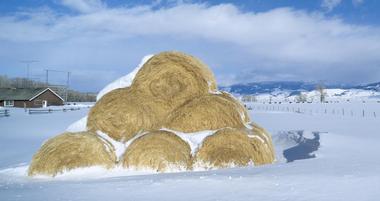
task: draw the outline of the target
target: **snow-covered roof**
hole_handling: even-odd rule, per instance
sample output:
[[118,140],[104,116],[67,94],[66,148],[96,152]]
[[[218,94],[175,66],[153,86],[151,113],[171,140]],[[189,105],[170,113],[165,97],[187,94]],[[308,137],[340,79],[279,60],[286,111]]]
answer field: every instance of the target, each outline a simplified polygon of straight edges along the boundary
[[43,88],[0,88],[0,100],[32,100],[37,97],[44,92],[48,90],[49,90],[59,98],[62,100],[64,100],[60,96],[49,88],[45,87]]

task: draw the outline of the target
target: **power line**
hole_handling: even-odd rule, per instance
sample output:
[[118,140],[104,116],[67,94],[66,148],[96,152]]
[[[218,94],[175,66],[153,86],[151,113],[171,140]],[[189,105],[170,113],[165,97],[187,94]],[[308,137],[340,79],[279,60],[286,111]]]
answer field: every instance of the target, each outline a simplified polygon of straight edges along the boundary
[[[30,64],[32,63],[36,63],[40,61],[36,60],[22,60],[19,62],[24,63],[25,63],[27,68],[27,76],[26,74],[27,81],[25,82],[29,82],[30,78]],[[25,83],[25,86],[30,86],[30,85],[29,83]]]
[[26,66],[27,68],[27,79],[29,79],[30,73],[30,64],[32,63],[36,63],[40,61],[37,60],[22,60],[19,62],[24,63],[28,66]]
[[[45,78],[46,86],[53,86],[51,87],[56,86],[60,86],[64,88],[65,92],[64,95],[65,93],[65,101],[69,100],[68,99],[68,92],[70,83],[70,79],[71,73],[72,72],[59,70],[49,69],[45,69],[46,75],[45,73]],[[67,74],[66,81],[66,85],[50,85],[49,82],[49,73],[52,73],[53,72],[59,73],[63,73]]]

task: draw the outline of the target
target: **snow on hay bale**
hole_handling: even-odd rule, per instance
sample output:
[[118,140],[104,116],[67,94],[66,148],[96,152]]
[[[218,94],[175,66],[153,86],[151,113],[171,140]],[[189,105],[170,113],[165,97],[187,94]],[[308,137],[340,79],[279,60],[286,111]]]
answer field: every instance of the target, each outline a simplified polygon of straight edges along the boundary
[[81,132],[79,133],[65,133],[48,140],[33,157],[31,164],[28,171],[28,176],[41,175],[47,175],[54,176],[65,171],[80,167],[101,166],[109,169],[115,165],[116,158],[113,152],[113,147],[103,139],[93,133],[85,132]]
[[110,83],[99,92],[96,98],[97,101],[101,99],[104,95],[116,89],[120,88],[124,88],[129,87],[132,83],[134,78],[139,70],[146,62],[146,61],[150,59],[153,55],[147,55],[143,57],[143,58],[140,62],[140,63],[133,71],[126,75],[121,77],[114,81]]
[[173,109],[181,105],[190,99],[216,91],[216,82],[213,74],[208,67],[196,58],[186,54],[178,52],[162,52],[149,59],[137,73],[132,85],[137,90],[142,92],[155,100],[156,102],[159,101]]
[[174,111],[169,115],[168,121],[165,127],[174,130],[185,132],[195,132],[205,130],[214,130],[222,128],[229,127],[237,128],[244,127],[244,125],[249,119],[248,115],[244,107],[236,100],[232,98],[226,93],[219,94],[210,94],[199,97],[192,100],[185,104],[181,107]]
[[99,130],[107,134],[112,138],[119,141],[127,141],[139,133],[145,130],[156,129],[160,126],[161,120],[164,119],[168,111],[165,105],[159,105],[159,103],[130,88],[120,88],[112,91],[103,96],[90,111],[88,118],[87,126],[89,130],[95,132]]
[[124,155],[123,166],[127,168],[138,169],[144,170],[147,169],[154,170],[159,172],[163,172],[171,170],[185,170],[191,168],[191,150],[189,145],[179,137],[173,133],[166,131],[152,131],[138,138],[129,145]]
[[214,134],[205,138],[203,142],[201,147],[196,154],[195,159],[195,167],[208,168],[221,168],[237,166],[246,166],[252,163],[256,165],[264,164],[273,162],[273,157],[272,160],[267,160],[267,156],[268,152],[265,150],[263,150],[262,141],[255,141],[251,139],[245,129],[226,128],[218,131]]

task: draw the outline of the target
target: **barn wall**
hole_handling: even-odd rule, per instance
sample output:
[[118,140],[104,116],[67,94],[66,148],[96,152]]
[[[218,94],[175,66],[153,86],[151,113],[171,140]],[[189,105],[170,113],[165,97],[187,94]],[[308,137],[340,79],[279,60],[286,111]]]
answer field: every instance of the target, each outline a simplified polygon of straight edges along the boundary
[[[27,101],[14,101],[14,107],[24,107],[24,102],[29,102]],[[27,106],[28,108],[28,103]]]
[[57,97],[54,93],[49,90],[47,90],[31,101],[32,103],[33,101],[33,105],[37,105],[37,106],[41,107],[40,102],[41,104],[42,100],[47,100],[48,104],[48,106],[55,105],[63,105],[64,103],[61,99]]
[[31,101],[23,100],[17,100],[19,101],[14,101],[14,107],[24,108],[24,103],[25,103],[27,108],[35,108],[42,107],[42,105],[37,105],[33,103],[35,102]]

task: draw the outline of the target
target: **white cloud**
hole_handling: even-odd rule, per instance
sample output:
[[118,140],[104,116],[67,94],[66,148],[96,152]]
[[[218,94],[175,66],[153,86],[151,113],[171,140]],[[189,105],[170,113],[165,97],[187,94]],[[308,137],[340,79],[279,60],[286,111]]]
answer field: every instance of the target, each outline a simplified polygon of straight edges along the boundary
[[322,3],[322,5],[320,5],[328,11],[331,11],[343,1],[341,0],[323,0]]
[[353,5],[356,6],[360,5],[360,4],[364,3],[364,0],[352,0]]
[[98,11],[105,8],[105,5],[100,1],[102,0],[62,0],[62,4],[70,8],[80,12],[86,13]]
[[[275,9],[264,12],[244,12],[231,4],[223,4],[212,6],[201,4],[179,4],[174,6],[155,9],[149,6],[144,6],[109,8],[104,5],[96,11],[90,12],[78,5],[72,6],[83,12],[77,15],[64,15],[53,12],[49,14],[37,11],[29,14],[26,18],[18,14],[0,17],[0,40],[18,44],[26,44],[33,43],[34,51],[38,52],[45,48],[50,48],[48,61],[56,58],[56,62],[84,64],[101,67],[102,65],[125,66],[123,54],[130,55],[138,61],[139,57],[151,52],[166,48],[173,49],[189,50],[196,53],[202,52],[210,63],[222,61],[216,70],[219,77],[225,77],[223,73],[246,71],[252,68],[263,68],[267,69],[258,77],[271,79],[271,75],[281,78],[280,73],[293,78],[311,78],[315,76],[324,76],[334,80],[345,79],[343,75],[354,75],[355,71],[367,72],[367,77],[363,78],[355,77],[356,81],[369,79],[369,76],[379,73],[366,71],[366,67],[373,69],[380,61],[380,32],[379,27],[347,24],[338,18],[327,17],[322,13],[310,13],[305,11],[288,8]],[[233,47],[235,51],[227,57],[221,53]],[[74,61],[60,58],[60,57],[78,58]],[[236,67],[239,63],[240,68],[231,70],[231,65]],[[93,57],[101,52],[104,57]]]

